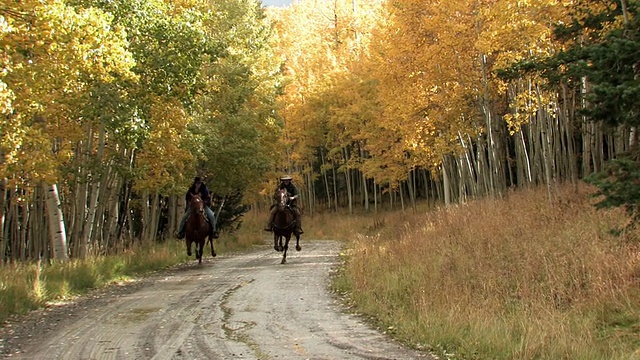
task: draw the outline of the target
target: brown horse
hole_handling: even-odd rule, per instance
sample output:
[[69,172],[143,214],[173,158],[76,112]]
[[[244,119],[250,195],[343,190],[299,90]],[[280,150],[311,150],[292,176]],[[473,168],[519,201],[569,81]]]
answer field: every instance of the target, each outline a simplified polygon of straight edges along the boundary
[[201,264],[206,238],[209,237],[209,241],[211,245],[211,253],[212,257],[216,256],[213,243],[213,240],[209,235],[212,224],[207,221],[205,210],[205,203],[199,195],[191,195],[189,201],[189,206],[191,213],[185,225],[185,235],[188,257],[192,254],[191,249],[192,243],[196,243],[195,250],[195,255],[199,264]]
[[[291,237],[294,232],[296,224],[295,220],[294,211],[289,204],[289,195],[286,189],[279,189],[276,193],[275,199],[276,201],[276,210],[273,221],[274,243],[274,249],[277,251],[283,251],[283,257],[281,263],[285,265],[288,247]],[[296,239],[296,250],[300,252],[301,248],[299,244],[300,234],[295,233]]]

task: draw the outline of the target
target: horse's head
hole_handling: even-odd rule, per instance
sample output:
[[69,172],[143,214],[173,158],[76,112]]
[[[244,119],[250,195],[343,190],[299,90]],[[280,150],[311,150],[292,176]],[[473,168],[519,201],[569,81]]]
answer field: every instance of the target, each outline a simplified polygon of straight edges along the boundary
[[288,197],[289,199],[288,193],[286,189],[282,188],[277,190],[275,199],[278,207],[281,208],[285,208],[288,203]]
[[204,211],[204,202],[200,196],[199,194],[191,194],[190,198],[189,199],[189,204],[192,212],[199,213],[203,213]]

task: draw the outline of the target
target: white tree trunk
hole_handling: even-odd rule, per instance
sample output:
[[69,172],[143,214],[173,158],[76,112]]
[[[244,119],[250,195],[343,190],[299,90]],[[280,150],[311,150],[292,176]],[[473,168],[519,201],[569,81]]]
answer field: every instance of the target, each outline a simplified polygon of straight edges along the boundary
[[160,195],[158,191],[154,192],[154,197],[151,203],[150,214],[150,226],[148,230],[147,237],[149,240],[154,241],[156,240],[159,225],[160,217]]
[[374,179],[373,183],[373,187],[374,205],[374,213],[377,214],[378,212],[378,207],[377,190],[377,185]]
[[5,255],[6,243],[5,236],[6,232],[5,231],[6,213],[5,209],[6,203],[6,191],[7,179],[3,177],[0,181],[0,265],[3,265],[5,262]]
[[142,228],[140,232],[140,237],[144,241],[148,240],[149,229],[152,223],[151,218],[150,208],[151,206],[149,201],[150,193],[148,189],[142,190],[140,206],[141,206],[141,210]]
[[306,211],[308,211],[309,216],[313,216],[314,211],[315,199],[315,193],[313,183],[313,168],[311,165],[309,166],[310,170],[306,175],[307,193],[308,198],[307,201]]
[[349,156],[346,148],[342,148],[342,151],[345,163],[344,170],[348,200],[349,214],[353,214],[353,197],[352,180],[349,167],[348,168]]
[[443,185],[443,186],[445,205],[449,205],[451,203],[450,182],[450,181],[446,167],[446,159],[443,159],[442,163]]
[[47,212],[49,221],[49,230],[53,252],[55,258],[64,260],[68,259],[66,233],[63,215],[57,187],[55,184],[49,185],[41,183],[46,195]]
[[327,175],[326,164],[325,165],[324,150],[322,149],[320,150],[321,162],[321,172],[323,176],[327,198],[327,209],[331,209],[332,205],[331,192],[330,193],[329,183]]

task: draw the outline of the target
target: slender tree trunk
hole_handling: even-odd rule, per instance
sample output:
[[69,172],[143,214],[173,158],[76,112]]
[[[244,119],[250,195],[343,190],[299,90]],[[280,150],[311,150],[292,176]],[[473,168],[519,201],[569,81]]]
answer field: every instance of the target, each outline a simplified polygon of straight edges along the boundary
[[562,89],[563,109],[562,113],[565,123],[566,132],[567,140],[567,147],[568,159],[570,168],[570,172],[569,176],[571,182],[577,186],[579,177],[577,165],[576,153],[575,146],[573,126],[571,119],[574,117],[570,114],[576,112],[569,109],[569,104],[572,104],[568,97],[567,88],[566,84],[562,84],[561,91]]
[[310,171],[307,173],[307,177],[306,181],[307,185],[307,190],[308,195],[307,208],[308,213],[312,218],[314,211],[314,201],[315,197],[314,193],[313,178],[312,174],[313,170],[313,166],[311,164],[309,167]]
[[179,215],[178,206],[177,195],[170,195],[168,203],[168,228],[169,236],[173,236],[177,232],[177,228],[179,224],[179,219],[178,213]]
[[479,188],[482,189],[482,195],[486,195],[491,193],[491,178],[489,174],[491,170],[487,158],[488,155],[485,140],[481,137],[477,140],[476,153],[476,171],[478,175],[479,184]]
[[334,205],[334,210],[337,214],[338,210],[338,200],[337,181],[337,176],[336,172],[335,167],[332,167],[333,179],[332,178],[333,185]]
[[374,205],[374,213],[377,214],[378,212],[378,198],[377,193],[378,195],[378,189],[377,191],[378,186],[374,179],[373,183],[373,187]]
[[150,213],[150,204],[149,202],[150,194],[148,189],[143,189],[141,196],[141,222],[142,228],[140,234],[141,240],[145,241],[149,239],[148,233],[152,223]]
[[93,250],[93,246],[94,244],[92,240],[94,236],[94,231],[96,226],[95,222],[98,204],[98,196],[100,189],[100,182],[96,182],[90,186],[91,190],[89,198],[89,202],[86,220],[85,221],[82,234],[81,243],[83,244],[81,248],[80,256],[84,258],[87,254],[89,250]]
[[148,231],[146,235],[146,239],[154,242],[157,237],[158,230],[160,217],[160,194],[156,191],[153,196],[150,206],[149,219],[149,224]]
[[471,148],[466,143],[461,133],[458,131],[458,136],[462,146],[464,153],[461,157],[460,161],[461,163],[460,167],[463,169],[464,178],[463,182],[467,184],[468,191],[470,196],[474,198],[478,196],[477,184],[476,175],[473,168],[472,163],[473,153]]
[[407,185],[410,199],[411,207],[414,213],[416,212],[416,204],[415,183],[415,170],[410,170],[407,179]]
[[[361,172],[362,187],[362,191],[364,196],[364,209],[368,211],[369,209],[369,196],[368,191],[367,180],[366,176],[364,172]],[[360,145],[360,156],[363,160],[365,156],[364,151]],[[354,5],[355,7],[355,2]]]
[[54,258],[64,260],[68,259],[68,253],[66,235],[66,229],[57,188],[56,184],[48,185],[43,182],[42,187],[46,195],[46,205],[49,223],[49,231]]
[[4,265],[6,261],[6,249],[7,241],[5,229],[6,229],[6,210],[7,202],[6,204],[7,192],[6,187],[7,183],[7,179],[3,177],[0,181],[0,266]]
[[447,169],[446,160],[447,159],[443,159],[442,164],[443,185],[444,199],[445,205],[450,205],[451,203],[450,181]]
[[629,22],[629,17],[627,8],[627,4],[626,0],[620,0],[623,16],[625,26],[628,26]]
[[525,139],[525,133],[521,128],[519,131],[519,138],[520,150],[521,148],[519,159],[522,165],[524,178],[522,185],[526,186],[530,186],[533,181],[531,166],[531,162],[528,149],[527,151],[527,143]]
[[10,210],[8,216],[8,225],[6,228],[5,238],[10,240],[8,247],[10,251],[10,255],[9,259],[12,261],[19,260],[20,258],[20,205],[19,207],[15,194],[11,198]]
[[118,237],[118,224],[120,211],[119,207],[120,203],[120,199],[118,195],[123,190],[123,179],[119,176],[114,179],[114,181],[110,184],[108,200],[108,207],[106,213],[106,217],[105,221],[107,225],[104,231],[106,239],[104,243],[105,252],[110,253],[115,250],[117,251]]
[[33,192],[33,210],[29,219],[29,236],[30,240],[29,243],[28,258],[41,260],[50,258],[49,252],[51,248],[50,238],[47,236],[46,221],[46,207],[44,204],[44,190],[40,187],[36,187]]
[[21,219],[19,248],[20,260],[24,262],[27,258],[27,253],[29,242],[29,228],[28,226],[31,213],[31,202],[27,200],[22,207]]
[[[548,192],[548,200],[552,205],[554,202],[554,198],[553,163],[551,147],[552,149],[550,130],[549,121],[546,112],[541,106],[538,111],[538,119],[541,123],[539,127],[541,140],[544,171],[546,184]],[[543,104],[541,98],[539,98],[539,104]],[[540,89],[538,89],[538,94],[540,94]]]
[[320,148],[321,164],[321,171],[324,181],[325,188],[327,199],[327,208],[330,209],[332,208],[332,204],[331,195],[328,178],[327,175],[325,159],[324,154],[324,148]]
[[349,214],[353,214],[353,190],[350,172],[348,165],[349,160],[349,156],[346,148],[342,148],[343,157],[345,162],[344,171],[346,186],[348,201]]
[[113,213],[111,209],[116,198],[117,200],[117,194],[116,190],[119,176],[116,172],[113,162],[105,163],[106,173],[100,177],[100,182],[98,196],[99,200],[97,204],[95,217],[95,227],[94,234],[91,241],[100,254],[108,253],[107,243],[109,238],[110,230],[112,224],[109,214]]

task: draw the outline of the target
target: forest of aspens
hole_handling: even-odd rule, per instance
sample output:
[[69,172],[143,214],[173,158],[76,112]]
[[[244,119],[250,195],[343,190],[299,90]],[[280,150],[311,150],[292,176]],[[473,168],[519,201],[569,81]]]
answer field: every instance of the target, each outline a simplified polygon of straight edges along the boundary
[[[223,238],[243,229],[242,217],[253,212],[264,217],[280,175],[290,174],[299,188],[306,224],[320,234],[316,219],[334,215],[373,223],[347,243],[346,262],[334,286],[363,311],[404,341],[451,359],[640,359],[640,256],[636,225],[640,215],[640,152],[636,150],[640,120],[640,2],[636,0],[297,0],[287,7],[264,7],[259,0],[11,0],[0,4],[0,189],[0,269],[5,272],[22,264],[46,266],[98,257],[117,256],[142,244],[159,245],[174,237],[185,207],[184,194],[196,175],[202,177],[212,192]],[[491,210],[474,212],[474,220],[455,214],[462,209],[494,209],[487,202],[511,201],[508,206],[530,210],[527,219],[548,219],[509,233],[510,240],[492,249],[500,259],[500,270],[486,270],[476,258],[472,264],[452,255],[430,259],[454,241],[456,251],[487,244],[460,242],[457,236]],[[600,230],[553,245],[530,235],[579,208]],[[366,258],[412,251],[388,247],[381,234],[398,246],[408,240],[424,246],[415,261],[431,264],[421,276],[401,272],[415,265]],[[421,286],[423,292],[452,292],[429,301],[411,296],[411,306],[397,303]],[[514,261],[526,258],[537,272],[519,277]],[[480,285],[467,266],[497,275]],[[468,283],[457,287],[432,278],[436,272]],[[495,223],[496,238],[508,232],[506,223]],[[504,278],[510,290],[487,291]],[[366,274],[382,278],[395,289],[385,289]],[[577,250],[587,247],[600,251],[599,258]],[[487,306],[475,309],[471,297]],[[3,276],[0,293],[10,287]]]

